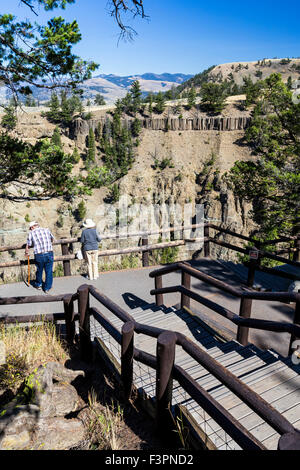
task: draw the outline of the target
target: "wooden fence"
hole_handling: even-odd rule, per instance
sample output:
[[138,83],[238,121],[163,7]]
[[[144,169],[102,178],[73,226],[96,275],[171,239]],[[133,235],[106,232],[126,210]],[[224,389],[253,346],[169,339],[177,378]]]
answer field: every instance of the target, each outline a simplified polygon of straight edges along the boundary
[[[184,246],[187,242],[193,242],[194,240],[190,238],[184,238],[184,233],[188,230],[195,230],[204,226],[203,223],[186,226],[169,227],[165,229],[160,229],[152,231],[129,233],[128,235],[124,234],[112,235],[105,235],[101,236],[102,240],[109,240],[139,237],[141,244],[138,246],[123,248],[100,250],[98,252],[98,257],[121,255],[135,253],[142,253],[142,263],[143,267],[149,266],[149,253],[152,251],[170,247]],[[74,250],[73,244],[75,243],[80,244],[80,237],[72,238],[65,237],[54,241],[53,246],[61,245],[61,256],[54,256],[54,262],[63,262],[63,266],[64,276],[71,276],[71,262],[77,259]],[[178,231],[182,233],[182,238],[177,240],[172,241],[149,244],[148,236],[156,235],[171,234]],[[0,263],[0,268],[5,268],[21,266],[27,264],[27,260],[20,259],[17,260]],[[16,245],[4,246],[0,247],[0,252],[7,252],[19,250],[25,250],[26,244],[20,244]],[[34,264],[34,259],[30,259],[30,264]],[[199,238],[194,241],[200,241]]]
[[[188,263],[180,262],[156,270],[150,273],[150,277],[153,277],[155,281],[155,288],[150,293],[155,296],[157,305],[164,305],[163,295],[169,293],[177,292],[181,294],[181,308],[190,307],[190,300],[191,298],[231,321],[238,326],[237,335],[237,341],[243,345],[248,345],[249,328],[252,328],[275,332],[287,332],[291,334],[289,354],[293,352],[293,344],[296,339],[300,339],[300,294],[293,292],[258,292],[254,291],[250,288],[246,290],[241,288],[237,289],[224,282],[214,278],[192,267]],[[254,319],[251,318],[252,299],[263,301],[269,301],[271,300],[286,303],[295,303],[294,316],[293,323]],[[231,295],[240,299],[239,315],[195,292],[191,291],[191,277],[195,278],[211,285]],[[181,271],[181,285],[165,287],[162,286],[162,276],[175,271]]]
[[[261,242],[223,227],[210,223],[202,223],[186,226],[178,226],[150,231],[131,233],[127,234],[127,238],[140,237],[140,245],[121,249],[100,250],[98,253],[99,257],[121,255],[133,253],[142,253],[142,263],[143,267],[149,266],[149,254],[152,250],[156,250],[171,247],[183,246],[188,243],[197,242],[203,242],[203,246],[199,254],[205,257],[210,257],[211,251],[211,243],[249,256],[249,262],[244,263],[248,268],[248,277],[247,286],[253,287],[255,271],[259,271],[292,280],[300,280],[300,276],[275,269],[261,266],[262,259],[266,258],[300,268],[300,234],[293,237],[282,237],[278,239]],[[55,256],[54,262],[63,262],[63,266],[64,276],[71,276],[71,262],[76,259],[74,252],[73,243],[80,243],[80,238],[65,238],[54,241],[53,245],[61,245],[61,256]],[[176,232],[181,232],[181,239],[161,243],[149,244],[148,236],[157,235],[161,235],[165,233],[173,233]],[[0,269],[19,266],[26,265],[27,261],[23,259],[0,263]],[[236,238],[249,246],[242,247],[237,244],[229,243],[219,238],[222,234]],[[185,237],[186,231],[193,231],[202,227],[204,237],[201,238]],[[0,252],[6,252],[25,249],[25,244],[10,246],[4,246],[0,247]],[[282,243],[289,244],[287,248],[270,251],[263,249],[266,245],[271,246],[275,246]],[[103,240],[124,238],[121,233],[116,235],[102,235]],[[30,259],[30,264],[34,264],[34,259]],[[211,236],[214,230],[214,236]]]

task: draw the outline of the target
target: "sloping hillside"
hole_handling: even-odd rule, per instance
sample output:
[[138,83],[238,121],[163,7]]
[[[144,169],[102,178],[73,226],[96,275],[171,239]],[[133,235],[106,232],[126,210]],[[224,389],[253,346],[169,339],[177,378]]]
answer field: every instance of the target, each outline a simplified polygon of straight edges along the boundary
[[234,82],[238,85],[243,85],[243,77],[250,77],[252,81],[256,81],[259,79],[264,79],[273,73],[280,73],[285,83],[290,76],[294,80],[300,78],[300,59],[264,59],[254,62],[249,62],[231,63],[221,64],[213,68],[210,73],[210,81],[228,80],[229,80],[233,77]]
[[289,77],[293,80],[300,79],[300,59],[296,59],[266,59],[250,62],[239,62],[227,63],[213,66],[196,75],[176,88],[177,95],[194,86],[198,91],[203,83],[210,82],[220,83],[226,80],[234,83],[239,86],[243,85],[243,77],[250,77],[253,82],[264,79],[273,73],[280,73],[286,83]]

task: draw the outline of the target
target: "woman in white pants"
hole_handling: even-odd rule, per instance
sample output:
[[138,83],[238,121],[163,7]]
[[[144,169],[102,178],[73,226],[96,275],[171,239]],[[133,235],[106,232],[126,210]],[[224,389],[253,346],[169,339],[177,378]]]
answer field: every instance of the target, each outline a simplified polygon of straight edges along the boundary
[[95,224],[92,219],[88,219],[82,224],[85,228],[82,232],[81,239],[83,255],[87,263],[88,267],[88,280],[94,280],[98,279],[99,275],[98,270],[98,245],[101,240],[101,238],[97,232]]

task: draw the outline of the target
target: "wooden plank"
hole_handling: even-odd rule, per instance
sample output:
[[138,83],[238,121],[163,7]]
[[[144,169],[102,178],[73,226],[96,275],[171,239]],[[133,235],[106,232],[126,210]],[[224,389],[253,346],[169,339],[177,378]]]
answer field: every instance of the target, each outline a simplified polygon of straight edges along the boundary
[[[282,382],[290,379],[299,375],[295,370],[289,368],[285,363],[279,361],[275,363],[265,366],[264,368],[257,371],[251,372],[241,379],[257,393],[261,394],[263,392],[276,386]],[[219,389],[212,392],[215,398],[222,401],[227,407],[231,406],[231,405],[227,398],[231,392],[224,386],[218,388]],[[235,403],[240,403],[239,399],[237,398]]]
[[[258,390],[254,389],[261,397],[273,405],[276,400],[281,400],[276,403],[276,407],[282,404],[288,395],[294,394],[293,399],[298,399],[300,402],[300,394],[299,390],[300,386],[300,376],[297,376],[292,379],[286,381],[262,393],[263,389],[262,387]],[[239,399],[235,395],[233,401],[236,403],[239,402],[239,404],[233,407],[230,406],[228,396],[226,400],[218,400],[220,404],[228,409],[233,416],[238,419],[246,418],[244,417],[254,412]],[[269,381],[264,380],[262,382],[266,389],[269,385],[265,383]],[[216,431],[221,428],[217,427]]]
[[[265,440],[270,437],[274,435],[274,429],[266,423],[263,423],[251,429],[250,430],[250,431],[255,437],[261,441]],[[292,423],[297,421],[299,420],[300,412],[300,404],[297,405],[283,412],[282,411],[282,415]]]
[[[213,336],[203,329],[199,331],[199,326],[193,319],[181,317],[171,312],[166,314],[158,310],[154,316],[152,311],[146,315],[140,311],[139,319],[135,318],[139,323],[143,323],[146,318],[150,323],[162,328],[177,330],[194,340],[197,335],[202,342],[206,340],[211,349],[210,354],[217,358],[220,363],[236,374],[251,379],[262,384],[269,383],[265,380],[265,376],[275,375],[274,366],[271,362],[277,360],[268,352],[260,352],[259,356],[252,349],[242,347],[237,343],[233,343],[222,349],[217,346]],[[192,399],[188,397],[185,391],[176,383],[173,393],[175,403],[177,398],[185,398],[187,409],[196,420],[200,426],[205,428],[206,436],[212,436],[212,442],[220,448],[225,447],[236,448],[236,443],[223,432],[218,426]],[[219,394],[222,405],[236,397],[192,358],[181,349],[176,356],[176,363],[181,363],[185,370],[197,376],[199,383],[203,386],[216,389],[211,394]],[[155,395],[156,372],[150,369],[137,378],[141,371],[141,367],[134,365],[135,386],[141,386],[150,397]],[[233,405],[237,413],[237,417],[246,422],[255,429],[267,424],[240,401]],[[144,335],[136,335],[135,344],[141,349],[151,349],[155,355],[156,343],[156,338],[151,338]],[[281,388],[281,393],[290,395],[290,405],[294,407],[299,401],[297,390],[294,394],[288,394],[288,387],[292,384],[291,380],[289,385],[285,384],[285,388]],[[113,324],[121,327],[124,323],[115,317]],[[278,369],[286,372],[287,366],[281,363]],[[261,375],[254,380],[253,373],[259,373],[266,369]],[[268,427],[262,431],[258,429],[258,432],[269,432]],[[108,342],[109,334],[102,334]],[[293,376],[295,386],[297,382]],[[116,343],[115,349],[120,346]],[[278,397],[278,389],[275,396]]]
[[[229,370],[238,377],[240,377],[245,374],[256,369],[263,367],[266,363],[264,360],[256,356],[250,358],[232,365],[228,366],[228,370]],[[220,381],[212,376],[202,379],[200,377],[199,384],[209,391],[213,388],[222,385]],[[198,381],[198,378],[194,378]]]
[[[221,432],[219,427],[215,422],[214,426],[212,423],[211,426],[213,427],[217,427],[214,429],[218,430],[218,434],[219,433]],[[241,405],[242,406],[246,406],[241,400],[234,396],[234,397]],[[227,397],[227,401],[228,399],[232,399],[233,396],[231,392],[229,391],[228,390],[229,397]],[[226,402],[222,401],[221,404],[225,407],[229,406],[228,405],[228,401]],[[249,409],[251,413],[253,411],[248,408],[248,411]],[[281,372],[282,375],[285,372]],[[274,371],[275,373],[278,371]],[[267,380],[270,380],[270,377],[269,379]],[[232,410],[229,411],[232,412]],[[272,376],[271,378],[272,379]]]
[[[212,381],[214,379],[209,372],[196,361],[191,357],[191,364],[185,361],[183,357],[182,358],[181,366],[184,365],[184,369],[192,376],[196,374],[198,379],[201,377],[209,377]],[[240,358],[240,356],[237,352],[233,351],[228,355],[223,355],[219,361],[222,365],[232,364],[232,362],[236,363],[237,360],[242,361],[246,358]],[[176,355],[175,359],[176,363],[178,363]],[[174,388],[174,393],[176,392],[176,388]],[[188,357],[186,361],[189,361]],[[176,394],[173,398],[175,399]],[[248,353],[251,354],[251,352]]]
[[[191,407],[192,403],[185,405],[188,411],[194,419],[198,424],[198,425],[204,432],[217,449],[222,445],[226,444],[226,441],[233,440],[226,434],[224,439],[222,436],[212,432],[211,423],[212,421],[208,413],[198,406],[197,409],[197,413],[195,413],[195,407]],[[199,425],[199,415],[203,420],[201,425]],[[229,449],[233,449],[233,446],[228,446]]]
[[[216,380],[210,375],[212,374],[207,374],[204,376],[204,380],[202,380],[202,383],[205,379],[207,382],[207,380],[209,381]],[[229,397],[232,398],[234,396],[235,398],[235,396],[230,390],[226,389],[228,392]],[[216,397],[214,396],[217,389],[215,389],[215,390],[211,392],[214,397],[215,399]],[[222,388],[224,391],[224,385],[220,385],[219,389],[220,388]],[[202,386],[201,382],[201,380],[199,380],[199,382]],[[224,403],[221,404],[224,406]]]
[[[262,423],[257,425],[252,428],[249,429],[251,433],[261,441],[265,440],[274,434],[274,429],[266,423],[264,422]],[[300,404],[297,405],[282,412],[282,415],[292,423],[297,421],[299,420],[300,412]]]
[[[248,408],[249,413],[243,415],[238,413],[232,413],[233,416],[238,419],[240,423],[246,427],[250,432],[266,422],[252,411]],[[282,414],[291,408],[295,408],[299,403],[300,399],[300,395],[299,391],[291,393],[287,403],[287,397],[284,397],[274,402],[271,402],[273,407],[279,411]],[[225,432],[221,430],[217,433],[220,437],[220,433]],[[299,410],[297,418],[300,418],[300,410]],[[212,423],[209,424],[213,427]],[[220,428],[215,430],[219,431]]]
[[[189,430],[188,436],[188,440],[191,441],[192,447],[198,449],[197,443],[193,445],[194,435],[196,434],[202,445],[204,446],[205,450],[216,450],[216,448],[194,419],[188,412],[185,407],[181,406],[175,408],[176,414],[183,422],[184,426],[188,426]],[[198,450],[203,450],[203,446],[202,448]]]
[[[264,445],[270,450],[277,450],[278,443],[279,437],[280,437],[278,433],[274,433],[274,434],[263,441]],[[300,419],[297,420],[297,421],[293,423],[293,425],[295,428],[300,430]]]
[[[248,358],[254,357],[252,352],[248,350],[247,355],[244,349],[244,354],[242,357],[239,352],[234,351],[230,353],[223,355],[218,358],[218,362],[224,366],[232,366],[237,364],[246,360],[248,353]],[[201,366],[196,361],[190,366],[185,366],[184,368],[186,372],[194,378],[197,377],[197,381],[205,376],[209,376],[213,378],[212,374],[209,373],[206,369]]]

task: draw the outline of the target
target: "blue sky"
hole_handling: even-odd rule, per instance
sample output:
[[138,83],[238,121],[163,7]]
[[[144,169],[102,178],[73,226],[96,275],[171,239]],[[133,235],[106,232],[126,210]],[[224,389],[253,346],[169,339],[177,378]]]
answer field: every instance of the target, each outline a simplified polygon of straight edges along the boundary
[[[73,50],[84,59],[92,59],[101,65],[96,73],[124,75],[141,74],[147,72],[161,73],[166,72],[195,74],[214,64],[237,61],[255,61],[262,58],[285,57],[300,57],[300,33],[299,29],[300,1],[291,0],[287,3],[265,0],[248,2],[234,1],[227,2],[216,0],[209,2],[198,0],[144,0],[145,11],[149,16],[149,21],[138,19],[125,21],[134,27],[138,34],[133,42],[118,42],[118,28],[106,10],[107,0],[76,0],[75,4],[67,7],[66,11],[56,10],[55,15],[61,14],[69,21],[77,19],[82,35],[82,42]],[[20,4],[19,0],[0,0],[0,13],[10,12],[17,15],[32,18],[28,9]],[[54,12],[47,14],[40,10],[38,21],[42,21],[53,16]]]

